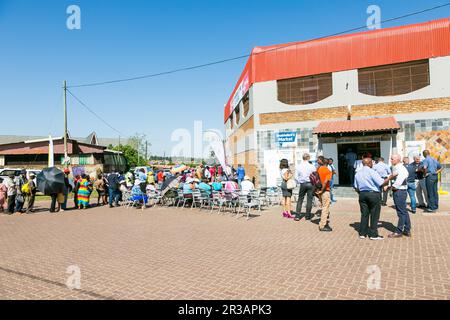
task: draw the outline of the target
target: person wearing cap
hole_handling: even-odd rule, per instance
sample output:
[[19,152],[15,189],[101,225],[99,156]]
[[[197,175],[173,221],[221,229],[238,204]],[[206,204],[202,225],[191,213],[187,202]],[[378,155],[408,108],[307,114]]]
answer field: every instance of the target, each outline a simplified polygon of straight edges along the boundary
[[254,185],[250,180],[249,176],[246,175],[241,183],[241,191],[242,195],[247,195],[251,192],[250,191],[255,189]]
[[36,176],[32,171],[29,175],[29,179],[28,183],[29,189],[29,193],[27,196],[28,200],[27,202],[27,206],[26,213],[28,214],[31,212],[33,212],[33,208],[35,200],[36,192],[37,192],[37,188],[36,184],[34,180]]

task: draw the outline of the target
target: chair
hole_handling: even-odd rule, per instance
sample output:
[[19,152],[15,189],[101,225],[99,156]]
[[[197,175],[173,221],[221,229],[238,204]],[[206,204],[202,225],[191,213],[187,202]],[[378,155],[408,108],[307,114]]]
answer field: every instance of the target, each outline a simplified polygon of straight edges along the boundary
[[131,191],[127,190],[122,192],[122,200],[120,204],[120,206],[127,207],[132,203],[131,196]]
[[236,214],[237,217],[242,210],[243,209],[247,216],[247,221],[249,218],[251,208],[259,206],[257,205],[259,204],[251,200],[249,202],[249,198],[248,195],[244,194],[240,194],[238,200],[238,210]]
[[203,202],[203,198],[201,194],[200,190],[196,189],[192,191],[192,202],[191,209],[192,209],[198,205],[201,209]]
[[226,199],[221,193],[217,191],[213,191],[212,194],[211,209],[211,213],[213,212],[214,208],[214,207],[218,207],[218,212],[219,214],[223,206],[227,204],[227,200]]

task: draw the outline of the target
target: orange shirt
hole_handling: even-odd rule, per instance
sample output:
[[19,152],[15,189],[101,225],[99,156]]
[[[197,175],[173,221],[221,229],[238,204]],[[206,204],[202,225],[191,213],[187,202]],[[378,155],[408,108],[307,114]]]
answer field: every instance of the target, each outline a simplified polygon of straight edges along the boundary
[[332,172],[326,167],[328,166],[320,166],[317,170],[318,173],[320,177],[320,179],[322,183],[326,180],[328,180],[325,190],[328,191],[330,191],[330,181],[332,177]]

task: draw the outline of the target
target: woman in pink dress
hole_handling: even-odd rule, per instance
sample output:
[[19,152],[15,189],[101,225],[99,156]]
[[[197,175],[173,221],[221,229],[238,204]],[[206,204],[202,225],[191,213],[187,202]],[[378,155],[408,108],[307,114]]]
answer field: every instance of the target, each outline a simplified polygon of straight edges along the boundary
[[4,179],[0,178],[0,212],[2,212],[4,211],[4,207],[7,197],[7,187],[3,184],[3,180]]

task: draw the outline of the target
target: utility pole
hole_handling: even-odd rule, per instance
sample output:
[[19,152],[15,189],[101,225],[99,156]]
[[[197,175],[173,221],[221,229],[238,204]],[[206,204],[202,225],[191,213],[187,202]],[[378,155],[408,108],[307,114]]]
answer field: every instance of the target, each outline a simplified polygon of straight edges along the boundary
[[64,100],[64,163],[65,167],[68,167],[67,159],[68,157],[67,135],[67,85],[66,80],[64,80],[63,85],[64,92],[63,96]]
[[145,160],[147,163],[148,157],[148,142],[147,140],[146,140],[145,144],[146,142],[145,153]]

